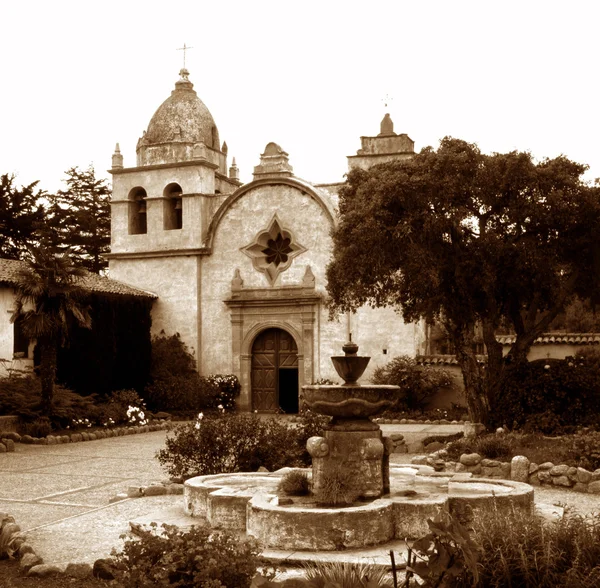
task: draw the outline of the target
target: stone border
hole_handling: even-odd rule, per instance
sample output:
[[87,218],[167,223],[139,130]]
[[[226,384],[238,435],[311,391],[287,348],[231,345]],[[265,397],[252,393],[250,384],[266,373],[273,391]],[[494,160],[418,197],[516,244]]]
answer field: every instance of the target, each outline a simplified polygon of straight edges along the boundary
[[494,479],[503,479],[527,483],[533,486],[550,485],[587,493],[600,494],[600,467],[593,472],[580,467],[576,467],[563,464],[556,465],[550,461],[540,464],[532,463],[526,456],[514,456],[510,462],[505,462],[484,458],[478,453],[462,454],[457,462],[447,460],[448,453],[444,448],[427,455],[414,456],[410,462],[416,465],[429,465],[438,471],[461,472],[469,472],[474,475]]
[[152,432],[169,429],[171,425],[169,421],[162,421],[160,422],[142,426],[126,427],[120,427],[104,430],[100,429],[89,433],[85,431],[71,433],[67,435],[56,436],[52,435],[41,438],[37,438],[26,435],[22,436],[15,432],[0,432],[0,453],[15,452],[15,443],[20,443],[32,445],[52,445],[96,440],[141,433]]

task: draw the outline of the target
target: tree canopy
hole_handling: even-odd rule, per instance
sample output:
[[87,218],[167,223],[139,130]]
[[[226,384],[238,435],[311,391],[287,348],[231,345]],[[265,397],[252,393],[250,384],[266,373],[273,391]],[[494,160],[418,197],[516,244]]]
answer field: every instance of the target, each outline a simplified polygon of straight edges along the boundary
[[[587,168],[562,156],[537,162],[526,152],[482,154],[476,145],[448,137],[442,140],[438,149],[426,148],[410,159],[381,165],[365,170],[352,170],[340,192],[340,221],[333,233],[334,256],[327,273],[332,310],[350,311],[365,303],[375,306],[391,305],[401,309],[406,320],[440,320],[447,329],[463,372],[467,402],[472,418],[486,423],[507,366],[525,361],[530,346],[575,295],[587,298],[594,295],[600,280],[600,189],[588,186],[581,178]],[[497,328],[506,321],[516,332],[516,341],[505,359],[495,336]],[[476,326],[481,327],[488,356],[485,370],[474,353]]]
[[0,178],[0,257],[11,259],[20,259],[35,240],[34,233],[41,225],[45,217],[42,201],[45,193],[37,188],[37,182],[18,188],[15,184],[15,175],[3,174]]
[[57,236],[56,243],[59,247],[68,249],[75,258],[78,264],[95,273],[99,273],[109,265],[106,256],[110,248],[110,188],[105,180],[96,178],[94,167],[91,165],[84,171],[75,166],[66,171],[66,189],[49,196],[48,221]]

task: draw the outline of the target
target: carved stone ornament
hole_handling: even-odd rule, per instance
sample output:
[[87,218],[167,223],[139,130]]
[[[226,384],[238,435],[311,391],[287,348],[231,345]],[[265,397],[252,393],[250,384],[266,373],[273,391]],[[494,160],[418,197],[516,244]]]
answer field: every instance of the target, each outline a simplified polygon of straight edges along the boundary
[[251,259],[254,269],[266,275],[270,285],[274,284],[279,274],[285,271],[290,267],[294,257],[306,251],[305,247],[296,242],[290,230],[284,228],[276,215],[274,215],[267,229],[258,233],[253,242],[240,250]]

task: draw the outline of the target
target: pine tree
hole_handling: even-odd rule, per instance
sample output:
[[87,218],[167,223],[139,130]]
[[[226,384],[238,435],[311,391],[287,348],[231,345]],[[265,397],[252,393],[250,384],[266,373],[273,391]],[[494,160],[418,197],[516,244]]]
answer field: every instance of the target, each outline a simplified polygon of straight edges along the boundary
[[96,179],[94,167],[90,165],[86,171],[75,167],[71,168],[65,172],[67,189],[49,197],[51,205],[49,211],[50,225],[58,235],[61,246],[73,253],[78,264],[95,273],[100,273],[109,265],[105,255],[109,252],[110,242],[110,201],[111,191],[105,179]]
[[37,182],[18,188],[14,185],[15,175],[2,174],[0,178],[0,257],[11,259],[21,259],[29,246],[35,242],[34,233],[44,220],[45,212],[41,201],[45,195],[43,191],[36,190]]

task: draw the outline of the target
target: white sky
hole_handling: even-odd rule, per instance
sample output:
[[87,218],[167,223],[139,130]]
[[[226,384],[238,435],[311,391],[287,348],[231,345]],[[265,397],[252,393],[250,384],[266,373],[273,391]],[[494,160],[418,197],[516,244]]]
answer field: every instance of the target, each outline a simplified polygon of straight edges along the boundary
[[599,37],[600,2],[569,0],[388,1],[280,0],[106,1],[5,0],[1,7],[0,173],[16,173],[19,186],[39,179],[42,189],[59,190],[66,168],[94,164],[99,176],[106,177],[116,141],[120,144],[126,167],[135,166],[135,145],[159,105],[170,95],[182,64],[182,43],[194,48],[187,53],[187,66],[196,91],[211,111],[231,157],[235,155],[243,181],[249,181],[267,142],[274,141],[286,149],[297,176],[316,183],[341,181],[347,169],[346,156],[357,153],[361,135],[377,135],[384,111],[383,98],[387,93],[393,97],[389,108],[397,133],[406,133],[415,141],[417,151],[447,135],[478,143],[483,151],[529,150],[538,158],[563,155],[590,165],[589,180],[600,176]]

